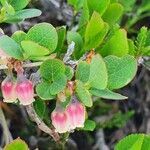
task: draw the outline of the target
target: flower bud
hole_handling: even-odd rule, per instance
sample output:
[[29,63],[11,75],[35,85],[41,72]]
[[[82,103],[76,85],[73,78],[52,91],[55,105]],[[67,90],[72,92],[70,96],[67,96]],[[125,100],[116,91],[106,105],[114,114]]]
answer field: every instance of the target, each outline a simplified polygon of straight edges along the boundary
[[28,105],[35,101],[34,96],[34,90],[32,82],[25,77],[21,72],[20,75],[19,73],[17,79],[16,92],[17,96],[20,102],[20,104],[24,105]]
[[84,105],[79,102],[80,101],[74,100],[71,102],[71,105],[70,103],[66,109],[66,112],[68,117],[70,130],[72,130],[76,128],[77,127],[84,127],[85,117],[85,109]]
[[52,125],[55,127],[55,131],[59,133],[64,133],[70,130],[69,129],[68,126],[69,128],[68,124],[69,126],[68,121],[68,120],[66,112],[61,109],[57,109],[57,107],[51,114]]
[[15,91],[15,83],[13,81],[13,77],[10,75],[9,74],[3,82],[2,81],[1,87],[2,93],[4,100],[2,101],[9,103],[15,102],[17,98]]

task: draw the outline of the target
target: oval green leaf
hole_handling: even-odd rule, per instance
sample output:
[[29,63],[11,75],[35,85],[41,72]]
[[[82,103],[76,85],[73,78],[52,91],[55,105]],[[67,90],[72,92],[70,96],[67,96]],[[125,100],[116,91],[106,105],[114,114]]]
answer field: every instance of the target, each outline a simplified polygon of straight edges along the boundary
[[19,22],[28,18],[31,18],[36,17],[41,15],[41,11],[37,9],[26,9],[18,11],[14,14],[12,15],[7,15],[4,21],[8,23]]
[[70,31],[67,33],[67,38],[68,44],[71,44],[72,40],[75,44],[75,48],[74,55],[75,53],[75,58],[79,59],[81,56],[81,51],[83,47],[83,40],[80,34],[76,32]]
[[132,134],[124,138],[115,146],[115,150],[149,150],[150,146],[150,137],[149,135],[141,134]]
[[17,42],[19,44],[21,44],[21,41],[25,40],[26,36],[26,33],[22,31],[17,31],[10,37]]
[[50,100],[55,98],[55,96],[53,96],[50,92],[50,83],[44,82],[41,83],[36,86],[36,90],[37,94],[41,99],[46,100]]
[[126,31],[124,29],[121,29],[117,30],[114,34],[100,50],[100,54],[103,56],[114,55],[120,57],[124,56],[124,55],[128,54],[129,48],[128,42],[127,35]]
[[88,83],[90,86],[91,87],[99,89],[105,89],[107,86],[108,77],[107,72],[106,66],[104,61],[102,57],[98,54],[96,55],[92,58],[92,60],[90,66],[90,73]]
[[110,1],[111,0],[86,0],[88,1],[88,5],[91,13],[95,11],[98,12],[102,17],[103,14],[106,10],[109,5]]
[[79,98],[79,99],[85,106],[90,107],[93,105],[93,101],[92,100],[91,95],[84,85],[81,81],[76,81],[76,91],[77,95]]
[[0,48],[7,54],[12,57],[16,59],[20,59],[19,60],[23,59],[22,49],[21,48],[17,42],[16,42],[12,39],[6,35],[4,35],[0,37]]
[[106,99],[117,100],[121,100],[126,99],[128,98],[122,95],[109,90],[109,89],[100,90],[96,89],[91,89],[90,92],[92,95],[100,97]]
[[90,50],[90,49],[98,47],[102,40],[102,38],[101,33],[104,28],[104,22],[101,18],[100,14],[96,12],[95,11],[92,15],[90,20],[87,25],[85,33],[85,42],[84,49],[86,50]]
[[24,141],[19,138],[18,138],[14,140],[9,144],[4,147],[4,150],[29,150],[28,146],[27,145]]
[[117,3],[112,3],[112,5],[111,3],[105,12],[102,17],[104,20],[106,22],[110,25],[112,25],[116,23],[119,19],[123,13],[123,6],[121,4]]
[[115,56],[107,56],[105,59],[106,64],[108,72],[108,88],[111,89],[118,89],[125,86],[126,85],[133,79],[137,71],[137,62],[135,58],[129,55],[127,55],[125,56],[120,58]]
[[17,10],[17,11],[22,9],[26,7],[30,1],[31,0],[8,0],[8,1],[15,10]]
[[48,55],[50,53],[48,49],[44,47],[39,45],[39,44],[32,41],[23,41],[22,40],[21,45],[24,51],[25,58],[29,58],[29,59],[33,57],[38,57]]
[[81,130],[90,131],[94,131],[95,127],[96,127],[96,123],[94,121],[87,119],[89,120],[86,120],[84,124],[84,128]]
[[30,40],[35,42],[42,46],[47,48],[47,50],[48,48],[51,54],[55,49],[56,49],[58,40],[58,36],[56,30],[51,24],[47,23],[40,23],[38,24],[37,24],[34,26],[28,31],[26,40]]
[[90,70],[90,66],[87,62],[83,61],[80,61],[78,65],[77,64],[76,72],[75,77],[76,75],[76,79],[82,81],[84,83],[85,83],[89,80]]
[[61,74],[65,74],[65,69],[66,69],[64,64],[61,60],[55,59],[50,59],[52,60],[48,60],[43,63],[40,68],[41,76],[47,80],[53,81],[57,80],[58,76]]

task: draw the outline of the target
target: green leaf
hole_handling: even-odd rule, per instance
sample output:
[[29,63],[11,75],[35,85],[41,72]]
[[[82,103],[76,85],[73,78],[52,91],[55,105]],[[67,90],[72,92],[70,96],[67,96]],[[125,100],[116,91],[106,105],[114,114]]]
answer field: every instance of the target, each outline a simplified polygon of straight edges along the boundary
[[10,37],[17,42],[19,44],[21,44],[21,40],[22,42],[26,37],[26,33],[20,30],[21,31],[17,31]]
[[25,9],[23,10],[18,11],[13,15],[7,15],[4,21],[8,23],[19,22],[25,19],[30,18],[36,17],[41,15],[41,11],[37,9]]
[[136,42],[137,50],[137,54],[135,55],[139,56],[143,54],[143,50],[146,44],[146,42],[148,35],[148,31],[146,27],[142,27],[140,30],[140,32],[138,34]]
[[138,9],[138,13],[141,14],[145,12],[150,10],[150,4],[148,0],[142,0],[142,4],[139,6],[142,6]]
[[48,116],[46,108],[46,105],[44,101],[40,99],[35,99],[37,100],[33,103],[34,107],[35,110],[37,114],[40,118],[41,119],[43,120],[46,114]]
[[72,5],[76,10],[78,10],[83,6],[84,0],[67,0],[68,4]]
[[4,150],[29,150],[28,146],[27,145],[24,141],[19,138],[16,139],[11,142],[12,143],[7,144],[4,148]]
[[90,120],[86,120],[84,124],[84,126],[83,130],[88,131],[94,131],[95,127],[96,127],[96,123],[94,121]]
[[143,48],[142,53],[143,53],[142,56],[150,56],[150,46],[146,46],[148,47]]
[[47,82],[45,81],[37,85],[36,89],[38,96],[42,99],[47,100],[52,99],[55,97],[53,96],[64,90],[66,86],[67,82],[67,79],[65,75],[64,74],[60,74],[58,75],[54,78],[56,79],[51,82]]
[[137,71],[137,62],[135,58],[129,55],[127,55],[125,56],[120,58],[115,56],[107,56],[105,59],[106,64],[108,72],[108,88],[111,89],[118,89],[125,86],[126,85],[133,79]]
[[81,101],[85,106],[90,107],[93,105],[93,101],[92,100],[91,95],[84,85],[81,81],[76,81],[76,91],[77,95]]
[[99,14],[96,12],[94,12],[86,28],[85,35],[85,44],[84,49],[87,50],[98,47],[102,41],[108,30],[108,25],[106,23],[105,24],[101,18],[100,14]]
[[67,33],[67,38],[68,44],[71,44],[72,41],[75,42],[75,49],[74,54],[75,52],[75,58],[77,58],[77,59],[81,57],[80,54],[81,56],[81,51],[83,47],[83,40],[80,34],[76,32],[70,31]]
[[44,47],[39,45],[39,44],[32,41],[23,41],[22,40],[21,45],[23,49],[25,54],[24,53],[25,57],[25,58],[29,58],[29,59],[33,57],[37,57],[44,56],[49,54],[49,50],[48,49]]
[[58,36],[58,40],[57,49],[56,47],[55,51],[58,52],[62,51],[62,48],[65,41],[66,35],[66,27],[64,26],[60,26],[62,27],[56,28]]
[[65,74],[67,78],[67,80],[71,80],[72,79],[74,75],[74,71],[70,66],[66,66]]
[[92,95],[100,97],[105,99],[120,100],[126,99],[128,98],[122,95],[109,90],[109,89],[100,90],[96,89],[91,89],[90,92]]
[[124,6],[124,10],[127,12],[131,12],[133,8],[136,1],[137,0],[119,0],[119,4],[120,3]]
[[5,6],[7,1],[5,0],[0,0],[0,5]]
[[58,36],[56,30],[51,24],[47,23],[41,23],[37,24],[34,26],[28,31],[26,40],[30,40],[37,43],[42,46],[48,49],[49,49],[50,53],[51,53],[56,49],[58,40]]
[[145,44],[146,46],[150,46],[150,30],[148,30],[147,34],[147,38]]
[[47,80],[53,81],[57,79],[57,77],[61,74],[65,74],[65,66],[63,62],[57,59],[50,59],[52,60],[48,60],[43,63],[40,68],[41,76]]
[[6,35],[4,35],[0,37],[0,48],[7,54],[12,57],[16,59],[22,59],[23,58],[22,51],[22,50],[18,43],[16,42],[12,39]]
[[136,54],[136,47],[134,43],[135,42],[129,39],[128,40],[129,50],[128,54],[129,52],[129,55],[135,56]]
[[90,17],[89,12],[87,1],[88,0],[84,0],[83,8],[81,12],[81,16],[79,20],[79,32],[81,36],[82,34],[82,38],[84,36],[87,23],[88,23]]
[[[7,3],[7,1],[4,0],[4,3],[2,2],[2,0],[1,1],[3,6],[3,9],[2,9],[2,15],[4,15],[5,14],[6,16],[8,13],[10,15],[12,14],[12,15],[15,14],[15,9],[10,4]],[[3,11],[4,11],[4,14],[3,14]],[[6,14],[5,14],[5,11],[6,11]]]
[[116,23],[122,15],[123,13],[123,6],[121,4],[117,3],[113,3],[112,5],[111,3],[105,12],[102,17],[103,18],[105,22],[109,23],[109,25],[112,25]]
[[47,80],[47,83],[42,83],[38,85],[41,87],[38,87],[37,88],[38,91],[38,88],[40,88],[40,91],[43,91],[43,95],[42,96],[42,92],[40,95],[40,97],[46,97],[44,96],[43,96],[44,95],[44,91],[43,84],[46,84],[47,86],[47,91],[45,95],[47,96],[48,95],[49,97],[49,93],[51,95],[55,95],[62,91],[63,91],[66,86],[67,82],[66,69],[66,68],[62,61],[55,59],[50,59],[52,60],[47,60],[42,64],[40,68],[40,72],[42,77]]
[[55,79],[52,83],[49,88],[50,88],[50,93],[53,95],[55,95],[64,90],[66,86],[67,82],[67,76],[66,78],[65,74],[58,74],[55,78]]
[[150,139],[150,136],[143,134],[132,134],[124,138],[115,146],[115,150],[128,150],[126,149],[131,150],[148,150],[150,147],[150,141],[149,143]]
[[106,66],[104,61],[100,55],[98,54],[96,55],[92,58],[92,60],[90,66],[90,73],[88,83],[91,87],[99,89],[104,89],[106,88],[108,79]]
[[110,0],[111,5],[113,3],[117,3],[119,1],[117,0]]
[[102,56],[113,55],[119,56],[120,57],[125,55],[128,54],[129,48],[128,42],[127,35],[126,31],[124,29],[121,29],[117,30],[111,38],[107,42],[103,47],[103,48],[100,49],[100,54],[102,54]]
[[80,61],[78,65],[77,64],[76,74],[75,75],[76,79],[82,81],[84,83],[86,83],[88,81],[90,73],[90,66],[87,62],[83,61]]
[[37,94],[41,99],[46,100],[50,100],[55,98],[55,96],[53,96],[50,92],[50,83],[44,82],[41,83],[36,86],[36,90]]
[[145,135],[145,136],[141,150],[147,150],[147,148],[150,148],[150,141],[149,143],[150,139],[150,136],[149,135]]
[[8,0],[8,1],[15,10],[20,10],[26,7],[28,4],[30,0]]
[[88,5],[91,13],[92,15],[92,12],[96,11],[97,12],[102,16],[103,14],[106,10],[109,5],[110,1],[111,0],[86,0],[88,1]]

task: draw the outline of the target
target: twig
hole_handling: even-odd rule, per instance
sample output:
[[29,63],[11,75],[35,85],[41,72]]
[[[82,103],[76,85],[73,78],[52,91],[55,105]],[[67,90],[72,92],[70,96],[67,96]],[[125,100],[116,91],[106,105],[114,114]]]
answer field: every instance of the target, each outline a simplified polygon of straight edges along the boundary
[[93,148],[93,150],[97,150],[95,149],[100,150],[109,150],[108,146],[105,144],[104,135],[104,133],[102,129],[99,129],[96,134],[97,139],[96,143]]
[[10,143],[13,139],[8,128],[7,124],[3,111],[1,107],[0,108],[0,118],[1,122],[0,122],[2,126],[3,130],[3,132],[5,140],[5,144],[6,144]]
[[[57,133],[52,129],[51,129],[40,119],[35,110],[33,106],[33,104],[29,104],[31,105],[25,106],[25,107],[28,114],[32,121],[34,121],[37,125],[39,129],[48,134],[55,140],[53,141],[59,141],[60,138],[58,133]],[[40,78],[40,75],[38,70],[36,73],[32,73],[30,77],[30,79],[34,84],[35,85],[37,83]]]
[[[23,66],[24,68],[35,67],[39,66],[44,62],[37,62],[33,63],[23,64]],[[8,69],[9,68],[5,65],[0,65],[0,70]]]
[[39,129],[48,134],[52,137],[54,137],[52,138],[56,141],[59,141],[60,137],[59,137],[58,133],[57,133],[52,129],[51,129],[39,118],[34,109],[32,104],[25,106],[26,109],[29,116],[32,120],[33,121],[37,123],[35,124],[37,124]]
[[60,3],[58,1],[54,0],[49,0],[56,8],[60,8]]
[[63,60],[64,63],[67,63],[71,58],[72,53],[73,54],[75,46],[75,43],[72,41],[70,45],[68,47],[67,52],[64,57]]
[[72,41],[70,45],[68,47],[67,52],[64,57],[63,60],[63,62],[67,65],[69,65],[74,69],[76,65],[77,65],[79,61],[84,60],[86,59],[87,53],[86,53],[78,60],[73,60],[71,59],[71,55],[72,55],[75,49],[75,43]]

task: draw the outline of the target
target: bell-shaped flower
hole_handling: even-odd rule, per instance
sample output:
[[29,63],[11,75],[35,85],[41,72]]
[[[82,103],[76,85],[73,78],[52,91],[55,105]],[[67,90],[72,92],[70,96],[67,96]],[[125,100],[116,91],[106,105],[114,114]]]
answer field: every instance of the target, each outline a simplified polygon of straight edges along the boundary
[[28,105],[35,101],[34,96],[34,88],[32,82],[26,78],[23,74],[24,73],[19,73],[17,77],[16,92],[18,100],[19,98],[20,104],[24,105]]
[[1,89],[3,97],[4,98],[3,101],[9,103],[15,102],[17,98],[15,90],[15,83],[13,81],[13,77],[10,75],[8,75],[1,84]]
[[70,103],[66,109],[66,112],[68,117],[70,130],[72,130],[76,128],[77,127],[84,127],[85,117],[85,106],[77,100],[75,99],[73,99],[71,103]]
[[68,121],[67,115],[65,111],[61,108],[58,108],[57,105],[55,109],[51,114],[52,125],[55,127],[55,132],[62,133],[64,133],[70,131]]

